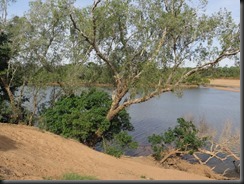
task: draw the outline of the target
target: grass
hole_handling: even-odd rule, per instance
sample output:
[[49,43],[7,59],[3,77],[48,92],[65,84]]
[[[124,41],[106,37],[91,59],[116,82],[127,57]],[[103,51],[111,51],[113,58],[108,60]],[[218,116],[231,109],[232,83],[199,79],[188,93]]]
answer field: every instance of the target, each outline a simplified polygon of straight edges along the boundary
[[67,173],[63,175],[61,179],[62,180],[98,180],[96,177],[92,176],[84,176],[74,173]]
[[154,180],[153,178],[149,178],[144,175],[141,175],[140,177],[141,179]]
[[54,178],[50,177],[52,176],[43,177],[44,180],[98,180],[96,177],[92,176],[78,175],[80,174],[74,173],[67,173],[62,176],[57,178],[56,177]]
[[52,180],[53,178],[49,176],[45,177],[42,178],[45,180]]

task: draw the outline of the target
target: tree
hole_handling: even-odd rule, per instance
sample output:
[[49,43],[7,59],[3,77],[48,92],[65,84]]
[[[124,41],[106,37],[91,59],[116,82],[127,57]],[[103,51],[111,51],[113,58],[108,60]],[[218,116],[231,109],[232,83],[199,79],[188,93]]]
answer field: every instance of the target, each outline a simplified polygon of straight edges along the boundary
[[19,85],[18,81],[14,80],[17,71],[16,66],[12,66],[14,65],[10,62],[10,60],[14,55],[15,54],[11,46],[11,42],[10,38],[11,38],[10,34],[6,32],[1,30],[0,35],[0,60],[1,64],[0,69],[0,91],[1,107],[4,103],[5,104],[3,108],[7,108],[8,110],[8,105],[3,101],[8,101],[10,104],[9,110],[4,116],[5,121],[6,121],[12,118],[14,122],[18,121],[21,117],[21,113],[20,106],[16,103],[14,95],[15,90]]
[[148,137],[149,143],[151,143],[151,146],[154,153],[153,156],[162,163],[167,160],[170,156],[178,154],[189,154],[194,155],[194,153],[198,151],[200,148],[204,146],[206,142],[208,137],[207,136],[203,137],[199,137],[198,134],[199,131],[193,123],[192,121],[186,121],[182,118],[178,118],[177,121],[178,125],[174,128],[170,128],[165,132],[161,135],[157,135],[153,134],[153,135]]
[[[127,0],[107,0],[107,1],[95,0],[93,6],[81,9],[75,8],[70,14],[70,18],[73,24],[73,28],[77,35],[77,39],[81,44],[86,43],[87,49],[91,49],[93,61],[99,63],[105,63],[112,74],[114,87],[112,98],[113,101],[106,117],[109,121],[121,111],[132,104],[144,102],[160,94],[167,92],[174,91],[190,76],[200,71],[206,70],[214,66],[226,58],[232,58],[240,52],[240,25],[236,25],[231,17],[230,13],[222,10],[212,15],[200,14],[200,10],[203,10],[208,1],[200,1],[198,8],[191,7],[191,1],[183,0],[176,0],[172,1],[162,0],[137,0],[133,1]],[[190,64],[195,66],[189,70],[182,70],[182,67]],[[128,98],[124,100],[125,94],[129,94]],[[98,130],[97,135],[101,134],[102,130]]]
[[8,10],[8,5],[10,5],[12,3],[16,2],[16,0],[0,0],[0,7],[1,17],[0,21],[3,25],[4,24],[7,22],[7,17],[8,13],[7,8]]
[[[21,50],[19,59],[22,63],[26,63],[33,64],[39,66],[32,72],[32,76],[39,72],[40,68],[45,69],[48,73],[53,74],[49,76],[55,81],[63,88],[66,93],[73,93],[72,89],[67,86],[65,87],[62,82],[65,82],[62,70],[57,70],[57,68],[65,63],[69,62],[72,55],[71,50],[70,25],[69,27],[70,22],[67,15],[68,8],[74,3],[74,0],[48,0],[44,2],[37,0],[30,2],[30,9],[24,17],[23,28],[19,34],[19,38],[21,35]],[[46,81],[43,80],[44,83],[50,82],[50,80]]]

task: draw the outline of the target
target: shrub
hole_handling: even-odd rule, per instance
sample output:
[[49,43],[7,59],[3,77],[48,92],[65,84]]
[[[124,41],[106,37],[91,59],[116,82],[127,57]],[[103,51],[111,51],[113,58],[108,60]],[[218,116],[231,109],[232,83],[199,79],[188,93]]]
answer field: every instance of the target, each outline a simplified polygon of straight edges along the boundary
[[136,149],[138,147],[138,143],[133,141],[131,136],[126,132],[123,131],[113,137],[115,138],[107,143],[105,142],[104,148],[105,152],[106,153],[110,155],[114,156],[118,158],[123,154],[126,149]]
[[3,101],[0,96],[0,122],[6,123],[10,121],[11,117],[11,110],[10,106],[5,102],[7,101]]
[[[122,131],[131,131],[134,129],[132,125],[129,120],[130,120],[129,114],[124,110],[122,111],[110,121],[106,120],[106,116],[112,102],[111,97],[107,93],[103,91],[99,91],[95,89],[91,89],[87,91],[83,91],[79,96],[72,95],[70,96],[64,96],[54,104],[54,106],[47,109],[42,113],[40,127],[59,135],[66,137],[73,138],[91,147],[93,147],[98,143],[102,141],[102,137],[109,141],[113,139],[114,135],[118,134]],[[98,129],[104,131],[101,137],[96,135],[95,133]]]
[[200,138],[197,134],[198,134],[198,130],[192,122],[193,121],[186,121],[182,118],[178,118],[177,121],[178,125],[176,125],[174,129],[170,128],[167,131],[160,135],[157,135],[153,134],[153,135],[148,137],[148,139],[151,144],[151,145],[153,152],[153,156],[158,160],[162,159],[164,156],[162,153],[167,151],[171,149],[176,150],[180,152],[185,152],[189,154],[192,154],[200,148],[205,145],[207,138],[208,137],[204,137]]

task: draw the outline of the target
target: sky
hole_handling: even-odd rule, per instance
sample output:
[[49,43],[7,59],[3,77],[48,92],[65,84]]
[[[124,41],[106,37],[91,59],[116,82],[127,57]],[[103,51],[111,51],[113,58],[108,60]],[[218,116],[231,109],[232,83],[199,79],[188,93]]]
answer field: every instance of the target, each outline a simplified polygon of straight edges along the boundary
[[[232,16],[236,23],[240,23],[240,0],[208,0],[208,4],[206,8],[206,14],[211,14],[217,11],[221,8],[226,8],[228,12],[229,11],[231,12]],[[29,4],[30,0],[16,0],[18,1],[12,4],[8,7],[8,17],[10,18],[17,15],[18,16],[23,16],[26,11],[28,11],[29,7]],[[93,4],[93,0],[76,0],[75,6],[76,4],[76,6],[81,8]],[[225,60],[221,62],[220,66],[224,66],[226,65],[230,66],[234,65],[234,61]],[[197,3],[198,0],[192,0],[193,3]]]
[[[210,14],[217,11],[221,8],[226,8],[227,10],[232,12],[232,16],[236,22],[240,23],[240,0],[209,0],[206,9],[206,13],[209,14]],[[8,7],[9,17],[11,17],[15,15],[22,16],[29,8],[29,4],[30,0],[17,0],[17,2],[12,4]],[[75,4],[79,7],[84,7],[93,3],[93,0],[77,0]],[[193,4],[195,2],[197,2],[197,0],[193,0]]]

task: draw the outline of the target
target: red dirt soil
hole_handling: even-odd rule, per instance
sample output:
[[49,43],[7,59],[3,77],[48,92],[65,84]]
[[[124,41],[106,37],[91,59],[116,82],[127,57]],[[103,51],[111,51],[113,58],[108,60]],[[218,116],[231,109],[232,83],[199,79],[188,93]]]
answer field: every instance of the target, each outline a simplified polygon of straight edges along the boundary
[[76,173],[80,175],[93,176],[101,180],[209,180],[211,174],[207,173],[206,168],[202,169],[202,173],[194,174],[200,168],[194,168],[192,164],[184,166],[192,169],[187,172],[171,169],[166,169],[155,162],[151,156],[145,157],[128,157],[116,158],[94,150],[74,140],[64,138],[59,136],[39,129],[35,127],[30,127],[22,125],[16,125],[0,123],[0,177],[5,180],[41,180],[49,178],[58,179],[63,175],[67,173]]

